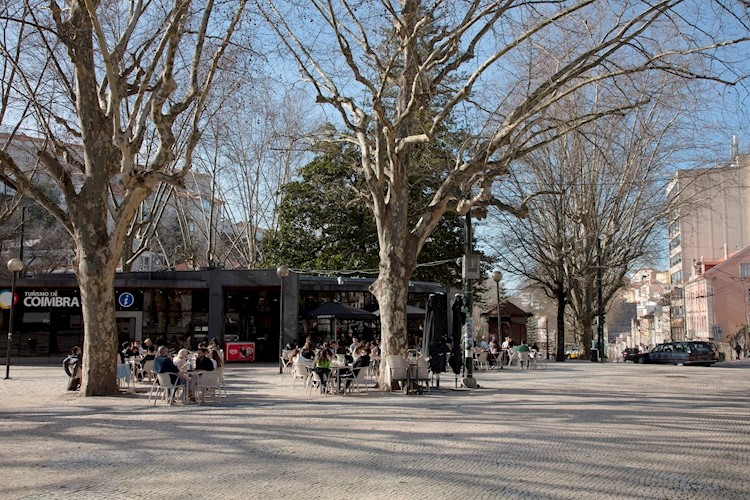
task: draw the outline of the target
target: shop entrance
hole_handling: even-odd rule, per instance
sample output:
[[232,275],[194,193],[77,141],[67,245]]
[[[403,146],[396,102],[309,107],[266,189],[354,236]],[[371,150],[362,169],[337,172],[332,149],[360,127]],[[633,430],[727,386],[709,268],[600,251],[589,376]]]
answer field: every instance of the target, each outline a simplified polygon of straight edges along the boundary
[[238,290],[226,290],[224,299],[225,309],[224,335],[226,342],[254,342],[255,362],[273,362],[278,360],[278,343],[280,330],[279,323],[279,289],[272,289]]
[[118,334],[118,346],[122,345],[123,342],[135,340],[142,341],[142,312],[124,311],[116,311],[116,326]]

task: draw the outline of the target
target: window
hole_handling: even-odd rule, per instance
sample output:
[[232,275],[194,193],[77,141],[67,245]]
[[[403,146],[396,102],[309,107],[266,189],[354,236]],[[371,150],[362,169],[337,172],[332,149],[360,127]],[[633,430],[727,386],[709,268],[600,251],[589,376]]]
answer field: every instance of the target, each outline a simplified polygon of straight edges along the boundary
[[671,251],[680,246],[681,242],[680,236],[678,234],[676,237],[672,239],[669,243],[669,250]]
[[673,256],[670,260],[670,267],[672,267],[682,262],[682,256],[681,252]]
[[681,284],[682,282],[682,270],[681,270],[674,273],[670,276],[670,280],[671,284]]
[[740,277],[743,278],[749,278],[750,276],[750,263],[740,263]]

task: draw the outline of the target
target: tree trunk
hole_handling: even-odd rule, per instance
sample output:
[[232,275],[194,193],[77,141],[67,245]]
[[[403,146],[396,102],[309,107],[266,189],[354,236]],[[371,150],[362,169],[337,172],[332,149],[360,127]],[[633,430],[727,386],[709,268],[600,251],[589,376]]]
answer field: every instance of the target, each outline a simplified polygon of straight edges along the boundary
[[563,286],[559,285],[557,289],[557,344],[556,361],[560,362],[565,361],[565,316],[566,294]]
[[118,394],[116,374],[116,358],[118,338],[116,330],[114,295],[114,268],[105,258],[89,255],[88,259],[82,259],[79,265],[77,274],[81,297],[84,331],[83,360],[83,376],[81,390],[82,396],[100,396]]
[[385,386],[385,363],[387,355],[404,355],[408,349],[408,340],[406,314],[406,308],[408,296],[408,272],[402,265],[395,268],[381,264],[379,277],[371,286],[372,293],[376,297],[381,314],[380,318],[381,326],[381,368],[379,378],[379,387],[384,390],[391,389]]
[[[407,226],[407,197],[403,192],[409,186],[394,184],[391,188],[395,191],[401,190],[401,196],[393,195],[389,204],[377,207],[375,213],[379,239],[379,252],[380,262],[378,279],[371,285],[370,290],[376,298],[381,312],[381,366],[385,367],[386,355],[404,355],[408,349],[408,341],[406,309],[408,297],[408,283],[416,263],[416,243],[409,233]],[[391,389],[384,384],[385,370],[380,370],[379,387],[384,390]]]

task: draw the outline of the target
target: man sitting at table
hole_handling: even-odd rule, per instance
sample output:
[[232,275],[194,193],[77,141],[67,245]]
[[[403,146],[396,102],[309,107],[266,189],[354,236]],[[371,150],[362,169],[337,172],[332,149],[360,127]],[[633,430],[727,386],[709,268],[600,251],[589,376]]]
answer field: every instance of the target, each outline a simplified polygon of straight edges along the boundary
[[340,373],[340,379],[346,379],[344,390],[348,390],[353,378],[357,377],[361,369],[369,367],[371,362],[370,353],[370,347],[365,347],[362,353],[354,362],[351,369],[342,369]]
[[213,371],[214,367],[213,363],[208,356],[208,348],[201,348],[197,350],[197,355],[195,361],[195,369],[205,371]]
[[[190,382],[192,381],[190,376],[180,371],[169,356],[169,349],[165,346],[160,346],[158,349],[158,355],[155,359],[153,365],[153,372],[158,374],[161,373],[169,373],[171,381],[173,382],[177,381],[177,385],[186,385],[189,392],[191,388]],[[195,400],[194,399],[191,395],[191,400]]]

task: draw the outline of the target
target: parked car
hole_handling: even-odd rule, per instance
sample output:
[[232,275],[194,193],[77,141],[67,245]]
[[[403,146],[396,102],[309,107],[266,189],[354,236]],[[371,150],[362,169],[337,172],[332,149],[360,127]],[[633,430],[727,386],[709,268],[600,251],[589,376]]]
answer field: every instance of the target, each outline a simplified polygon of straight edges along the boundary
[[567,349],[565,353],[566,359],[578,359],[579,357],[579,350],[578,348],[575,348],[571,349]]
[[631,361],[636,363],[642,355],[640,349],[636,347],[630,347],[632,348],[627,348],[622,352],[624,362]]
[[649,352],[641,354],[637,361],[639,363],[652,363],[673,364],[696,365],[710,366],[712,364],[718,362],[718,354],[709,342],[693,341],[680,341],[678,342],[670,342],[657,345]]

